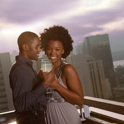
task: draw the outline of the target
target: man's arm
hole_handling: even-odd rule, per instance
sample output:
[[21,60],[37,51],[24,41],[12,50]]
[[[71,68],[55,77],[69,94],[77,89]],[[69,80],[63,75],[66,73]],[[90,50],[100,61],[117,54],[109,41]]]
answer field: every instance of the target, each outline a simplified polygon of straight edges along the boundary
[[[23,71],[25,70],[18,68],[20,69],[19,71],[17,67],[15,70],[10,73],[10,83],[13,93],[13,98],[15,109],[19,112],[25,111],[26,110],[32,107],[33,105],[34,107],[39,100],[46,96],[44,96],[44,95],[46,91],[46,88],[43,86],[41,82],[36,86],[33,89],[33,80],[37,80],[35,79],[30,78],[30,76],[31,76],[29,72]],[[51,84],[53,82],[54,78],[53,74],[51,74],[44,82]]]
[[32,76],[27,72],[22,70],[23,69],[17,70],[20,68],[18,68],[14,70],[10,73],[10,83],[13,93],[13,98],[15,109],[19,112],[25,111],[27,109],[31,106],[33,106],[40,97],[45,94],[46,90],[42,84],[37,85],[34,89],[33,86],[33,84],[32,79],[28,76]]

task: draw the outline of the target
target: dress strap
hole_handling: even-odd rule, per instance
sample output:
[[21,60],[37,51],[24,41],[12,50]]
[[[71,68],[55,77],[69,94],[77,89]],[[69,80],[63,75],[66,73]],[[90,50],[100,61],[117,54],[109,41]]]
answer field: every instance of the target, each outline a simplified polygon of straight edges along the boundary
[[56,77],[59,78],[59,76],[60,76],[62,72],[62,68],[66,63],[63,62],[59,67],[59,68],[56,74]]

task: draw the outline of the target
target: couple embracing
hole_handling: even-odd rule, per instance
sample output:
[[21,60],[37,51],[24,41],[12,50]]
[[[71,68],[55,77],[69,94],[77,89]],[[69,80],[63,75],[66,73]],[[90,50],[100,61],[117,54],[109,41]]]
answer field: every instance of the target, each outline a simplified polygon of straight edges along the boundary
[[[9,77],[10,81],[10,85],[12,90],[14,106],[16,111],[16,118],[17,124],[81,124],[80,118],[76,108],[74,105],[83,105],[83,92],[80,80],[78,75],[76,71],[73,66],[62,61],[62,58],[66,58],[69,55],[73,48],[72,45],[73,41],[67,29],[61,26],[57,26],[53,25],[55,26],[50,27],[40,34],[40,37],[36,34],[32,32],[28,31],[22,33],[18,38],[19,55],[16,58],[16,62],[11,68]],[[31,60],[38,60],[39,54],[42,49],[50,60],[53,66],[52,70],[50,72],[46,73],[40,70],[38,74],[33,70],[32,64],[33,64]],[[47,89],[52,89],[52,94],[53,100],[48,94],[49,90]]]

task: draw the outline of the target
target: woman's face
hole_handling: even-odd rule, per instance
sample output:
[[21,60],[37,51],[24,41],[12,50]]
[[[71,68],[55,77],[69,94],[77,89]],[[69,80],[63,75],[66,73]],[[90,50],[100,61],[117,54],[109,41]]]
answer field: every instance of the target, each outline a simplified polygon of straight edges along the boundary
[[48,42],[46,53],[48,57],[51,61],[52,63],[56,62],[60,62],[61,60],[62,54],[64,53],[64,49],[62,43],[59,41],[52,40]]

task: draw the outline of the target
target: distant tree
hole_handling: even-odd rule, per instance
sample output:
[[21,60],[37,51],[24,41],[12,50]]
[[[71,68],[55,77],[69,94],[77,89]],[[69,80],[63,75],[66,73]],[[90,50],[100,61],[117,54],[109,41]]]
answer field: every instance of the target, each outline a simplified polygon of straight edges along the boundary
[[123,75],[124,73],[124,66],[120,65],[118,65],[115,69],[115,73],[117,73],[119,75]]
[[115,69],[115,73],[117,80],[119,84],[124,84],[124,65],[122,66],[123,65],[118,65]]

